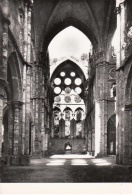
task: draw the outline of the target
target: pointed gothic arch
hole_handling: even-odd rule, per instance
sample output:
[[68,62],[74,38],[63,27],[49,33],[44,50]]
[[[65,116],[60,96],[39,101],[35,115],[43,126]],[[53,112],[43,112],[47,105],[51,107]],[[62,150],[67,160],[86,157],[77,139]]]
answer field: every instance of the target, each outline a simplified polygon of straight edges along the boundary
[[49,44],[54,37],[60,32],[66,28],[70,26],[72,26],[76,28],[86,35],[90,41],[91,41],[92,45],[96,47],[98,43],[96,37],[89,27],[84,25],[82,22],[77,20],[78,19],[72,18],[66,18],[65,20],[61,21],[58,23],[53,25],[51,29],[46,31],[44,37],[43,39],[42,37],[43,42],[42,43],[42,51],[46,52]]
[[[17,54],[14,52],[12,52],[9,57],[8,59],[7,68],[7,80],[9,84],[9,87],[12,92],[12,100],[14,101],[18,100],[16,101],[21,101],[22,95],[22,85],[20,69],[17,57]],[[9,91],[9,90],[10,89],[6,90]]]

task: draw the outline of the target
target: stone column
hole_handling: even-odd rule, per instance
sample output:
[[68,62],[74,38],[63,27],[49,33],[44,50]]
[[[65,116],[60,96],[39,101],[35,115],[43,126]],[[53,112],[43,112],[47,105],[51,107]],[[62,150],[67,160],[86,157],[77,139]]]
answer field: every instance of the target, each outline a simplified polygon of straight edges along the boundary
[[[4,102],[3,102],[5,90],[4,89],[7,85],[8,83],[4,80],[0,78],[0,159],[2,156],[2,131],[3,117],[3,108],[4,104],[3,106]],[[1,163],[1,158],[0,161]]]
[[85,120],[82,120],[82,138],[85,138],[85,133],[84,124]]
[[8,152],[9,156],[12,156],[13,154],[13,127],[14,129],[13,122],[13,106],[11,102],[8,102],[8,108],[9,106],[8,113],[8,141],[9,145],[8,148]]
[[22,117],[22,153],[24,156],[25,150],[25,109],[26,103],[25,105],[26,99],[26,66],[24,63],[23,70],[23,99],[22,97],[23,101],[23,105],[22,110],[23,110]]
[[126,45],[125,34],[127,21],[126,20],[126,4],[124,0],[116,0],[117,14],[117,25],[118,37],[117,41],[118,47],[117,52],[116,71],[116,163],[119,164],[126,164],[128,159],[128,157],[126,158],[128,150],[127,149],[127,143],[125,143],[125,139],[127,142],[127,136],[129,136],[129,133],[124,128],[125,122],[124,118],[125,116],[124,112],[125,92],[124,87],[125,89],[125,84],[124,86],[125,80],[124,69],[123,69],[120,67],[124,64],[125,56],[125,48],[127,44]]
[[92,149],[92,132],[93,131],[89,130],[88,135],[88,153],[89,151],[91,155]]
[[20,111],[22,104],[22,103],[18,101],[14,101],[13,103],[14,115],[13,121],[14,125],[13,134],[13,157],[11,159],[11,164],[14,165],[19,165],[20,163],[20,154],[21,156],[19,148],[20,135],[21,137],[20,132]]
[[42,153],[42,156],[44,156],[45,144],[45,129],[47,120],[46,119],[47,115],[46,114],[45,97],[45,85],[44,78],[43,69],[42,65],[36,64],[35,69],[34,82],[35,82],[33,95],[32,102],[33,108],[32,106],[33,118],[33,124],[34,122],[33,131],[33,155],[36,156],[40,156]]
[[27,12],[27,28],[28,32],[27,41],[27,62],[30,63],[31,63],[31,16],[32,8],[32,4],[29,4]]
[[92,155],[94,155],[95,149],[95,129],[92,129]]
[[101,62],[96,65],[96,86],[95,103],[95,155],[98,156],[102,156],[102,157],[107,155],[107,108],[107,103],[108,85],[108,81],[107,83],[108,77],[107,69],[108,63],[106,62]]
[[31,62],[31,11],[32,3],[29,3],[27,8],[27,4],[25,4],[25,13],[26,17],[25,22],[25,26],[27,31],[25,31],[25,52],[28,51],[26,52],[28,53],[24,53],[25,58],[27,61],[28,62],[26,76],[26,95],[25,93],[26,97],[25,104],[26,104],[25,107],[25,114],[26,112],[25,117],[25,154],[28,155],[29,155],[29,139],[30,123],[30,104],[31,88],[31,66],[29,65]]
[[75,133],[76,135],[76,125],[75,114],[73,114],[73,118],[70,122],[70,130],[71,138],[75,138],[76,137]]
[[22,126],[22,154],[29,155],[29,140],[30,122],[30,103],[31,85],[31,64],[30,66],[31,60],[31,11],[32,3],[33,2],[29,3],[26,1],[25,0],[24,9],[24,46],[24,58],[25,62],[23,66],[23,104],[23,109]]
[[62,112],[61,117],[61,119],[59,121],[59,130],[60,138],[65,138],[65,120],[63,119],[64,115]]
[[74,122],[73,126],[74,125],[73,138],[76,138],[76,121],[75,118],[73,122]]
[[[124,130],[123,134],[124,132],[123,145],[124,145],[123,148],[123,164],[131,165],[132,163],[132,130],[131,132],[132,128],[132,104],[128,104],[130,105],[125,105],[124,112],[124,126],[125,126]],[[118,159],[120,159],[119,157]],[[120,158],[120,155],[119,156]],[[120,164],[120,161],[119,162]]]
[[28,18],[27,20],[28,16],[28,5],[27,1],[25,1],[24,6],[24,58],[25,62],[27,59],[27,47],[28,33]]
[[116,5],[117,19],[117,35],[118,33],[117,40],[117,52],[116,50],[117,54],[115,55],[117,55],[116,60],[116,66],[119,67],[120,67],[121,56],[120,52],[121,48],[120,41],[120,30],[121,26],[120,21],[120,10],[119,1],[121,0],[116,0]]
[[2,79],[7,80],[7,68],[8,52],[8,30],[10,22],[9,19],[9,1],[7,0],[3,0],[3,2],[1,4],[2,11],[3,17],[3,38],[2,53],[2,63],[0,67],[1,78],[4,78]]
[[116,86],[116,101],[117,99],[116,106],[116,160],[117,164],[123,164],[123,147],[124,143],[123,139],[124,133],[124,111],[122,110],[124,106],[124,101],[125,97],[124,90],[124,71],[120,69],[121,70],[117,71],[116,78],[117,79]]
[[117,34],[118,32],[117,43],[118,47],[117,48],[117,62],[116,64],[117,68],[120,68],[124,61],[125,57],[125,49],[126,45],[125,38],[126,20],[126,9],[125,0],[116,0],[116,4],[117,20]]
[[45,130],[45,151],[47,155],[48,153],[49,140],[50,130],[51,129],[47,128]]
[[74,132],[74,119],[75,121],[74,117],[70,122],[70,137],[73,138]]
[[52,120],[51,133],[51,137],[54,138],[54,117],[53,112],[52,110],[52,115],[51,120]]
[[45,127],[44,114],[44,101],[43,99],[42,106],[42,122],[41,126],[42,124],[41,129],[41,145],[42,157],[44,157],[45,153],[45,129],[44,125]]
[[[2,127],[3,113],[3,97],[4,97],[2,93],[1,92],[0,90],[0,182],[1,180],[2,166],[2,160],[1,162],[2,154]],[[0,88],[1,90],[1,86]]]
[[3,98],[4,98],[3,94],[0,93],[0,160],[2,156],[2,128],[3,114]]
[[31,81],[30,82],[31,77],[31,67],[29,66],[27,66],[26,81],[26,91],[25,98],[26,96],[25,101],[25,153],[24,151],[25,155],[29,155],[29,139],[30,123],[30,117],[31,119],[30,112],[30,95],[31,89],[30,87]]
[[[25,111],[26,103],[25,105],[26,97],[26,71],[27,73],[26,63],[25,64],[24,62],[23,69],[23,106],[22,111],[23,109],[22,124],[22,153],[24,156],[25,152],[25,119],[26,119],[25,115]],[[27,59],[27,39],[28,35],[27,22],[27,10],[28,5],[27,1],[25,1],[24,6],[24,40],[23,44],[24,48],[24,52],[23,53],[25,62],[26,62]]]

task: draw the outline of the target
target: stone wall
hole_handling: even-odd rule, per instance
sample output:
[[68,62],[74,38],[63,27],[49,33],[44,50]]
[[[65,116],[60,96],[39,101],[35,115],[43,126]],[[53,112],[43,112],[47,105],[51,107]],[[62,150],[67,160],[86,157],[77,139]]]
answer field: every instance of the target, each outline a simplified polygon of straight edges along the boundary
[[71,139],[67,139],[65,138],[61,139],[57,139],[53,138],[52,140],[50,137],[49,144],[49,154],[63,154],[65,153],[64,146],[65,148],[65,143],[69,142],[72,146],[72,152],[73,154],[84,153],[84,146],[86,146],[86,139],[75,139],[77,138]]

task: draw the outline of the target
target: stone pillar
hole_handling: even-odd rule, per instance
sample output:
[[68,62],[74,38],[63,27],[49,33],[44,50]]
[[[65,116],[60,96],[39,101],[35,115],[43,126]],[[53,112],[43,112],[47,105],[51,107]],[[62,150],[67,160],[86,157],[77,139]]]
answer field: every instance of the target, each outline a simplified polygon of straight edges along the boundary
[[0,93],[0,182],[1,180],[2,166],[2,159],[1,161],[2,157],[2,127],[3,113],[3,94]]
[[124,75],[124,71],[120,69],[121,70],[117,71],[116,77],[117,75],[116,90],[116,101],[117,99],[116,106],[116,160],[117,164],[123,164],[123,147],[124,143],[123,139],[124,133],[124,111],[123,111],[125,95],[124,92],[124,77],[123,79]]
[[8,30],[10,22],[9,19],[9,1],[7,0],[3,0],[2,4],[1,5],[3,17],[3,38],[2,53],[2,63],[0,67],[1,78],[4,78],[2,79],[7,80],[7,68],[8,52]]
[[61,114],[61,119],[59,121],[59,133],[61,138],[65,138],[65,119],[64,121],[63,116],[65,115]]
[[14,116],[13,121],[14,125],[13,134],[13,157],[11,159],[11,164],[14,165],[20,165],[20,156],[19,143],[21,134],[20,133],[20,111],[22,104],[22,103],[18,101],[14,101],[16,102],[13,102]]
[[125,49],[126,45],[125,38],[126,20],[126,5],[125,0],[116,0],[116,4],[117,20],[117,34],[118,32],[117,43],[118,47],[117,48],[117,62],[116,64],[117,68],[120,68],[122,65],[124,61],[125,57]]
[[72,125],[74,126],[73,137],[74,138],[76,138],[76,120],[74,118],[74,122],[73,120],[74,124]]
[[30,89],[31,80],[30,82],[31,76],[31,67],[29,66],[27,66],[26,81],[26,92],[25,96],[26,94],[25,103],[25,152],[23,152],[27,155],[29,155],[29,139],[30,123],[30,117],[31,119],[30,112],[30,99],[31,87]]
[[76,125],[75,114],[73,114],[73,118],[70,122],[70,130],[71,138],[75,138],[76,136]]
[[24,59],[26,62],[27,58],[27,47],[28,33],[28,5],[27,1],[25,1],[24,6]]
[[125,105],[124,114],[124,126],[125,126],[124,130],[124,134],[123,145],[124,143],[123,152],[123,164],[132,165],[132,130],[131,132],[132,128],[132,104],[128,104],[130,105]]
[[45,150],[47,156],[48,154],[49,142],[50,130],[51,129],[47,128],[45,130]]
[[28,53],[24,53],[25,59],[26,59],[28,63],[26,75],[27,76],[26,79],[26,95],[25,93],[26,97],[25,104],[26,104],[25,109],[25,114],[26,112],[25,117],[25,154],[28,155],[29,155],[29,139],[30,123],[30,104],[31,88],[31,66],[29,65],[31,62],[31,9],[32,5],[33,4],[29,3],[27,8],[27,4],[25,2],[25,14],[27,18],[25,20],[25,26],[27,31],[25,33],[25,52],[28,51],[26,52]]
[[53,112],[52,110],[52,115],[51,120],[52,120],[51,133],[51,137],[54,138],[54,117]]
[[88,133],[88,153],[89,151],[91,155],[92,149],[92,133],[91,129]]
[[22,97],[23,101],[22,111],[23,109],[22,118],[22,153],[24,156],[25,152],[25,119],[26,121],[25,117],[26,119],[25,115],[25,111],[26,103],[25,105],[26,99],[26,66],[24,63],[23,70],[23,99]]
[[12,156],[13,154],[13,127],[14,129],[13,120],[13,106],[11,102],[8,102],[8,108],[9,106],[8,113],[8,144],[9,142],[8,148],[8,152],[9,156]]
[[[22,124],[22,153],[24,156],[25,152],[25,134],[26,120],[25,122],[26,118],[25,114],[26,110],[26,84],[27,70],[26,63],[25,64],[24,62],[23,69],[23,106],[22,111],[23,109]],[[25,1],[24,6],[24,44],[23,42],[24,47],[24,51],[23,53],[25,62],[26,62],[27,59],[27,47],[28,31],[28,26],[27,22],[28,10],[28,5],[27,1]]]
[[41,126],[42,124],[41,129],[41,145],[42,157],[44,157],[45,151],[45,130],[44,125],[45,127],[44,114],[44,101],[43,99],[42,106],[42,122]]
[[95,151],[95,129],[92,129],[92,155],[94,155]]
[[82,120],[82,138],[85,138],[85,130],[84,127],[85,129],[84,124],[85,120]]
[[33,126],[32,127],[32,156],[35,152],[35,100],[33,97],[32,102],[32,117],[33,115],[32,122]]
[[45,131],[47,120],[47,116],[46,111],[47,113],[47,108],[45,104],[45,85],[43,69],[42,65],[36,64],[35,68],[34,81],[35,83],[34,88],[32,101],[32,105],[33,105],[31,109],[32,111],[33,119],[33,151],[33,155],[37,157],[42,155],[44,158],[45,144]]
[[121,35],[120,37],[120,30],[121,26],[120,21],[120,10],[119,1],[121,0],[116,0],[116,5],[117,19],[117,35],[118,33],[117,40],[117,51],[115,52],[117,52],[116,56],[117,54],[116,59],[116,66],[119,67],[120,67],[121,56],[120,51],[121,50],[120,39]]
[[3,94],[0,94],[0,160],[2,156],[2,128],[3,114],[3,96],[4,98]]
[[32,8],[32,4],[29,4],[27,12],[27,28],[28,32],[27,41],[27,62],[30,63],[31,61],[31,16]]
[[74,123],[75,119],[73,118],[70,122],[70,135],[72,139],[74,135]]
[[124,86],[125,80],[124,69],[123,69],[120,67],[124,64],[125,58],[125,48],[127,44],[126,45],[125,35],[127,23],[126,18],[126,2],[123,0],[116,0],[117,14],[117,25],[118,37],[117,41],[118,47],[117,51],[116,72],[116,163],[119,164],[127,164],[129,160],[127,159],[129,158],[127,155],[129,146],[128,148],[127,143],[124,142],[127,141],[128,141],[129,131],[128,133],[127,129],[124,129],[125,123],[125,116],[124,111],[125,103],[125,84]]
[[108,110],[107,105],[108,87],[108,74],[107,67],[108,63],[106,62],[101,62],[97,64],[96,69],[96,86],[95,103],[95,156],[99,156],[102,157],[107,155],[107,108]]

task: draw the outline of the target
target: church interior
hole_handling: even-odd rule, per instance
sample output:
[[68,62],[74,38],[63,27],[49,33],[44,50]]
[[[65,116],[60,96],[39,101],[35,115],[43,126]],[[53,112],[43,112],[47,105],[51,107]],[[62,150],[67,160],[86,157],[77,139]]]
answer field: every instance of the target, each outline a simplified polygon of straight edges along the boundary
[[[50,0],[0,0],[0,166],[6,165],[8,166],[29,165],[31,159],[42,159],[52,155],[91,155],[92,158],[102,158],[114,155],[117,165],[132,165],[132,4],[131,0]],[[69,29],[69,37],[72,29],[84,37],[83,45],[88,47],[79,54],[74,55],[69,42],[64,41],[63,48],[67,45],[68,55],[59,56],[62,51],[56,49],[61,41],[61,37],[57,39],[64,31]],[[81,48],[76,45],[73,50],[76,51]],[[58,52],[58,57],[51,55]],[[53,46],[53,50],[51,53],[51,46]],[[76,35],[73,33],[73,40]]]

